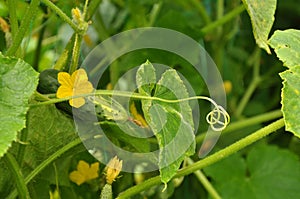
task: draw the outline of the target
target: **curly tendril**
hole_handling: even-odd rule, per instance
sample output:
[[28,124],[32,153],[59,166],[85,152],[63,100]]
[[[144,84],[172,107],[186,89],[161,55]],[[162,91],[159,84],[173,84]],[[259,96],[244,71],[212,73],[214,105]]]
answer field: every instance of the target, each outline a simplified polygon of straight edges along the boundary
[[214,131],[222,131],[226,128],[230,121],[230,117],[229,115],[223,107],[219,105],[217,105],[214,109],[207,114],[206,119],[207,122],[211,127]]
[[[214,131],[221,131],[225,129],[230,122],[230,117],[226,110],[221,106],[217,104],[214,100],[208,97],[202,96],[196,96],[174,100],[170,100],[156,97],[153,97],[142,95],[138,93],[133,93],[124,91],[120,91],[116,92],[117,91],[103,90],[97,90],[93,93],[90,93],[72,96],[73,97],[67,97],[60,99],[51,99],[48,101],[41,102],[36,104],[32,104],[31,106],[34,106],[50,104],[56,103],[72,99],[86,97],[96,95],[109,96],[113,95],[116,96],[125,97],[129,97],[134,99],[147,100],[154,100],[169,103],[176,103],[185,101],[198,100],[205,100],[210,102],[214,106],[213,110],[208,113],[206,117],[206,120],[210,126]],[[53,97],[55,96],[49,95],[46,96],[49,97]]]

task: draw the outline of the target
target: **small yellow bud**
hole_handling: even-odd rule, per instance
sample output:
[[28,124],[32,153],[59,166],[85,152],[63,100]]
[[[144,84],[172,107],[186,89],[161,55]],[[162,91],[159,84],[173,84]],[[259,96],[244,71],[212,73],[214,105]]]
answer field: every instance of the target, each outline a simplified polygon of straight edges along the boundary
[[72,16],[74,21],[78,24],[83,21],[81,11],[77,8],[73,8],[71,12],[72,12]]
[[116,155],[114,158],[110,160],[107,166],[106,176],[106,180],[108,184],[112,184],[115,179],[116,179],[120,172],[122,168],[122,161],[123,163],[122,159],[121,162],[117,157]]
[[232,91],[232,85],[231,81],[227,80],[225,80],[223,84],[224,84],[224,88],[227,95],[228,94]]

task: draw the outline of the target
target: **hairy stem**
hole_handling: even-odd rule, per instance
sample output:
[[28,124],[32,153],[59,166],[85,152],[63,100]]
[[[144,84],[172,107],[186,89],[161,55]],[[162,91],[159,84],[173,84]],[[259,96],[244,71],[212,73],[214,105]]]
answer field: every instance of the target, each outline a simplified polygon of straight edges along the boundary
[[74,31],[78,33],[82,31],[78,26],[74,23],[73,22],[64,12],[53,3],[49,0],[41,0],[41,2],[43,2],[48,7],[52,10],[59,16],[60,16],[60,18],[71,26]]
[[79,60],[80,54],[80,49],[82,41],[83,36],[79,34],[76,34],[75,36],[74,45],[73,49],[72,56],[71,64],[69,68],[69,74],[72,74],[77,68]]
[[[277,130],[284,126],[284,122],[283,118],[282,118],[261,129],[246,137],[223,149],[193,164],[188,166],[183,169],[178,171],[174,178],[176,178],[190,174],[198,170],[213,164],[244,148]],[[145,181],[128,189],[123,192],[121,192],[117,198],[119,199],[128,198],[153,186],[161,184],[161,180],[159,176],[156,176]]]
[[[14,157],[14,156],[9,153],[6,153],[5,160],[6,160],[7,166],[12,173],[13,175],[13,177],[16,183],[17,190],[19,195],[21,199],[30,199],[30,196],[27,188],[26,185],[25,181],[22,174],[21,169],[18,164],[18,163]],[[8,197],[8,199],[14,198],[16,197]]]

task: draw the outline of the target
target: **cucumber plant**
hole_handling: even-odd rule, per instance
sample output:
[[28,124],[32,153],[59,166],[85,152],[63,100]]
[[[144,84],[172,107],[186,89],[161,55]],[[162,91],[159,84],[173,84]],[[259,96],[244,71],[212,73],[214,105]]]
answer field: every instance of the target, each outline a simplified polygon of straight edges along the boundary
[[[300,31],[292,23],[287,30],[282,15],[290,12],[299,17],[296,1],[256,0],[228,1],[162,0],[152,1],[114,0],[64,1],[34,0],[28,1],[9,0],[0,2],[0,120],[0,196],[6,198],[181,198],[300,198],[299,184],[300,180],[299,144],[300,130],[299,120],[300,98]],[[223,79],[228,101],[227,110],[208,97],[209,93],[200,77],[185,59],[160,49],[142,49],[123,55],[120,59],[111,61],[109,69],[96,68],[91,70],[88,65],[80,69],[82,61],[97,44],[118,33],[138,27],[160,27],[172,29],[187,35],[206,48],[214,60]],[[131,85],[124,83],[124,89],[113,90],[124,74],[138,64],[134,76],[136,88],[133,92],[126,91]],[[134,155],[128,159],[122,159],[111,145]],[[59,98],[58,91],[64,80],[66,84],[69,94]],[[204,116],[195,117],[196,99]],[[84,68],[91,72],[86,75],[71,75]],[[170,67],[161,71],[154,63],[162,63]],[[109,62],[114,53],[100,58],[104,62]],[[89,82],[98,74],[103,74],[99,82]],[[90,86],[89,93],[80,87],[79,82]],[[67,74],[70,79],[58,79],[61,73]],[[200,156],[210,149],[215,146],[207,157]],[[129,109],[122,103],[121,98],[127,99]],[[71,106],[75,99],[81,103],[77,107]],[[221,131],[220,142],[214,144]],[[201,133],[210,127],[210,134]],[[85,121],[81,127],[75,121]],[[190,93],[190,87],[195,91],[195,96]],[[99,128],[104,131],[100,134],[95,131]],[[128,165],[135,165],[129,172]],[[131,39],[138,43],[138,37]],[[208,106],[202,100],[211,102]],[[290,22],[298,19],[291,17]],[[103,142],[104,138],[112,143]],[[201,61],[207,61],[204,56]]]

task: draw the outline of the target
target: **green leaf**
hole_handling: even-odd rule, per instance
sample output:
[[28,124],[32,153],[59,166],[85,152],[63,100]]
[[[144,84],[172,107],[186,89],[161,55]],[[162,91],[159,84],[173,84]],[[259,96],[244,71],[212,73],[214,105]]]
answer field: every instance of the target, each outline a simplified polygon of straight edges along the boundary
[[300,109],[300,50],[300,30],[289,29],[284,31],[275,31],[274,35],[270,38],[269,42],[271,47],[274,48],[278,58],[290,69],[286,71],[279,74],[283,80],[282,99],[282,110],[285,122],[285,126],[286,130],[292,132],[295,136],[300,137],[300,126],[299,122],[300,118],[300,115],[298,111],[296,111]]
[[26,113],[28,109],[28,100],[35,90],[37,86],[38,82],[38,73],[33,70],[31,66],[22,60],[15,58],[5,57],[0,54],[0,116],[1,120],[0,135],[1,136],[0,143],[0,158],[4,154],[11,145],[12,141],[16,140],[17,136],[17,132],[21,130],[25,127],[25,119]]
[[[101,124],[103,129],[108,129],[106,130],[111,132],[106,135],[109,137],[113,137],[131,146],[136,150],[140,152],[148,152],[150,151],[150,147],[149,143],[147,139],[140,138],[137,136],[142,135],[146,135],[147,133],[147,129],[144,129],[136,126],[136,125],[129,121],[126,122],[121,123],[117,123],[119,124],[108,122],[102,122]],[[131,135],[135,135],[135,137],[133,136]]]
[[274,16],[276,8],[276,0],[243,0],[243,2],[246,7],[246,8],[251,20],[253,31],[253,32],[256,42],[260,48],[262,48],[267,51],[267,53],[271,54],[270,49],[269,49],[267,40],[274,21]]
[[280,73],[280,75],[283,80],[282,99],[281,104],[282,102],[282,110],[285,122],[285,126],[286,130],[291,132],[296,136],[300,138],[300,114],[298,110],[300,110],[300,66],[297,66],[293,68],[284,72]]
[[300,65],[300,30],[290,29],[282,31],[278,30],[272,35],[272,36],[269,41],[270,46],[275,50],[277,56],[284,64],[286,66],[289,68],[292,68]]
[[[193,124],[192,111],[188,102],[168,103],[155,100],[142,100],[142,107],[146,121],[150,126],[157,138],[160,150],[159,155],[159,162],[160,174],[162,182],[167,183],[175,174],[179,168],[181,163],[185,157],[194,154],[195,146],[193,128]],[[137,72],[137,83],[140,93],[155,97],[165,99],[172,100],[189,97],[186,87],[175,70],[171,69],[168,70],[163,73],[161,78],[154,87],[154,84],[156,80],[155,70],[151,63],[147,61],[146,63],[142,65]]]
[[28,125],[26,129],[28,138],[27,139],[28,145],[26,146],[24,159],[26,167],[29,167],[29,170],[33,169],[44,160],[59,149],[77,137],[76,131],[75,131],[73,119],[68,117],[60,111],[56,109],[55,105],[46,105],[48,106],[31,107],[28,113]]
[[263,145],[254,147],[248,154],[246,159],[243,158],[241,153],[236,154],[217,163],[204,169],[205,173],[212,178],[213,183],[223,199],[238,199],[242,198],[245,199],[262,198],[267,199],[296,198],[300,198],[299,186],[300,180],[300,163],[298,157],[289,151],[272,146]]

